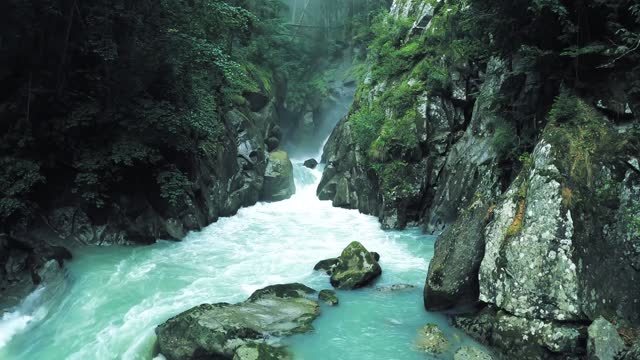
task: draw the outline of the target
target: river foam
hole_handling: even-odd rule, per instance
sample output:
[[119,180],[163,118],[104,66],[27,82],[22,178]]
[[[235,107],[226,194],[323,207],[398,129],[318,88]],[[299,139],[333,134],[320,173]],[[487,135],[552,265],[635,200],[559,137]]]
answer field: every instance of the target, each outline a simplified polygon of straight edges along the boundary
[[[378,284],[383,285],[401,282],[417,286],[414,290],[396,297],[376,293],[373,289],[339,294],[345,304],[335,309],[324,309],[314,335],[292,338],[289,344],[300,359],[327,359],[322,352],[314,356],[312,350],[327,344],[334,352],[343,345],[348,347],[336,359],[376,359],[381,350],[369,342],[372,337],[382,335],[374,326],[378,321],[387,331],[389,341],[379,341],[379,346],[393,347],[395,353],[407,359],[417,356],[425,357],[411,349],[411,341],[419,326],[430,320],[445,323],[422,309],[421,288],[432,251],[434,239],[417,231],[382,231],[377,220],[353,210],[334,208],[330,202],[318,201],[315,191],[321,172],[307,169],[298,164],[295,168],[298,191],[292,199],[276,203],[262,203],[239,211],[236,216],[222,219],[200,231],[191,233],[181,242],[162,241],[147,247],[90,247],[80,250],[67,266],[66,291],[41,303],[4,315],[0,325],[0,358],[16,360],[47,359],[152,359],[155,327],[170,317],[201,303],[242,301],[256,289],[276,283],[301,282],[318,289],[330,287],[327,276],[311,269],[321,259],[337,256],[353,240],[361,241],[368,249],[380,253],[383,275]],[[363,344],[360,349],[353,344]]]

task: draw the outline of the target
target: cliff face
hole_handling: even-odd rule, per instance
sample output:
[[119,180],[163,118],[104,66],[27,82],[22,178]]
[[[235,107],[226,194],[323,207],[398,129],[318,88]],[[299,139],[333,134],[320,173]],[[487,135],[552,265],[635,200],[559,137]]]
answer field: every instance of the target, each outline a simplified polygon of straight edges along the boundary
[[[637,309],[640,296],[638,259],[640,234],[637,222],[639,161],[637,99],[632,96],[632,79],[623,80],[626,69],[593,70],[587,84],[580,83],[579,90],[567,91],[552,67],[535,65],[519,52],[494,56],[484,62],[451,60],[440,46],[433,51],[442,58],[438,66],[424,67],[421,62],[433,55],[420,53],[398,71],[380,73],[385,63],[378,60],[374,41],[367,72],[350,115],[340,123],[325,148],[326,171],[318,189],[319,196],[337,206],[356,209],[379,217],[383,228],[399,228],[420,224],[426,232],[439,233],[425,286],[425,307],[430,310],[442,310],[473,305],[482,310],[455,317],[453,322],[477,338],[513,356],[536,359],[582,357],[586,352],[587,325],[601,316],[618,326],[621,332],[640,325]],[[408,1],[393,1],[389,23],[407,18],[405,29],[393,46],[405,53],[416,38],[426,38],[426,46],[439,43],[428,40],[443,26],[441,14],[458,12],[454,2]],[[361,116],[383,124],[370,140],[362,142]],[[445,86],[437,86],[421,77],[424,71],[446,70]],[[409,109],[399,109],[391,98],[410,89]],[[406,146],[397,146],[393,140],[401,140]],[[404,132],[391,128],[398,123]]]
[[[181,167],[189,177],[190,186],[176,204],[163,197],[155,182],[146,183],[147,176],[140,176],[138,181],[111,193],[112,201],[98,212],[90,208],[78,206],[75,196],[68,188],[50,196],[51,204],[35,209],[36,214],[31,221],[23,223],[13,228],[10,235],[3,234],[0,244],[0,286],[4,291],[5,300],[11,297],[18,299],[35,284],[40,281],[40,269],[49,260],[57,260],[60,264],[71,256],[69,251],[79,246],[90,245],[106,246],[113,245],[150,244],[159,239],[182,239],[189,231],[199,229],[215,221],[220,217],[233,215],[242,207],[253,205],[260,200],[270,200],[278,189],[264,188],[266,170],[270,161],[267,139],[280,139],[279,120],[273,100],[258,111],[242,108],[229,111],[223,116],[224,126],[221,148],[225,149],[214,157],[206,158],[195,156],[181,159]],[[280,180],[289,188],[293,186],[293,175],[289,173]]]

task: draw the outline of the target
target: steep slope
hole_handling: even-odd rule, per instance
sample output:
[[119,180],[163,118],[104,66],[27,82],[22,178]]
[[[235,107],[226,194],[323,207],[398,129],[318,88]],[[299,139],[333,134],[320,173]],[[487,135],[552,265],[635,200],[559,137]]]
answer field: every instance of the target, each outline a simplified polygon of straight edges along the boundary
[[[637,225],[639,136],[638,58],[633,52],[633,40],[619,53],[599,41],[623,32],[634,38],[640,29],[639,9],[628,2],[568,4],[558,2],[416,1],[394,1],[389,16],[379,19],[354,105],[348,117],[341,122],[325,148],[326,170],[317,195],[338,205],[378,216],[385,229],[421,225],[426,232],[439,233],[425,286],[425,307],[431,311],[476,307],[470,314],[455,317],[454,323],[481,340],[519,358],[579,358],[586,355],[587,326],[600,317],[609,320],[631,341],[638,325],[638,253],[640,238]],[[579,30],[588,23],[591,31]],[[577,37],[579,46],[570,44]]]

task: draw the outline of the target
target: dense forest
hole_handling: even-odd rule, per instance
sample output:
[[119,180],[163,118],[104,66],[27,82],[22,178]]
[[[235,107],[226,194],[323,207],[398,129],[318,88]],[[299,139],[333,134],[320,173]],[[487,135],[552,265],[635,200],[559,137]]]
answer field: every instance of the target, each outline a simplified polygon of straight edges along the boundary
[[[45,264],[66,261],[87,245],[148,245],[160,240],[177,240],[252,205],[287,200],[311,184],[318,199],[376,217],[384,230],[416,229],[437,237],[421,298],[427,311],[447,311],[452,324],[496,352],[496,358],[551,359],[640,359],[640,281],[640,3],[636,0],[115,0],[4,0],[0,6],[0,301],[0,307],[13,306],[48,277]],[[336,289],[365,287],[382,273],[377,261],[386,257],[353,244],[323,266]],[[193,345],[179,333],[192,322],[181,314],[156,328],[162,353],[170,359],[195,359],[202,355],[241,360],[240,350]],[[268,296],[297,298],[308,290],[295,284],[294,289],[258,290],[239,309]],[[319,173],[305,173],[301,163],[323,144],[322,157],[304,163]],[[260,356],[288,357],[256,341]],[[220,310],[204,306],[185,314],[197,318]],[[440,333],[425,326],[421,334],[432,341]],[[335,118],[344,102],[350,103],[345,117]],[[351,241],[367,242],[355,229]],[[443,353],[422,344],[431,357]],[[338,271],[346,271],[348,279],[336,280]],[[263,221],[242,213],[243,221]],[[372,265],[364,272],[348,267]],[[301,325],[307,330],[317,313]],[[333,130],[324,145],[324,130]]]

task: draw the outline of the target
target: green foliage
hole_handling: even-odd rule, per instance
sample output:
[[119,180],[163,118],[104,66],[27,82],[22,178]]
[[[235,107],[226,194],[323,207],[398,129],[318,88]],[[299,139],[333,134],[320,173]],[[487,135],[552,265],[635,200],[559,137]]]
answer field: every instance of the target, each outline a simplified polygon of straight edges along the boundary
[[399,149],[401,153],[414,148],[419,144],[416,135],[416,121],[417,115],[414,109],[405,113],[401,118],[390,118],[385,121],[381,129],[379,136],[372,142],[370,149],[370,154],[375,158],[383,158],[382,154],[388,153],[390,149]]
[[0,173],[0,217],[2,223],[13,217],[27,215],[30,211],[30,205],[26,197],[33,189],[36,185],[44,183],[46,179],[40,174],[40,165],[32,161],[7,157],[2,157],[0,160],[0,168],[4,169]]
[[361,150],[368,150],[373,142],[378,136],[383,125],[386,117],[383,110],[378,106],[366,106],[360,108],[349,116],[348,120],[356,143]]
[[156,181],[160,188],[160,196],[165,199],[171,206],[176,207],[183,204],[186,198],[188,189],[190,188],[191,184],[186,174],[176,168],[172,168],[168,170],[160,172],[156,177]]
[[616,162],[623,152],[625,140],[619,137],[611,127],[607,120],[597,114],[595,109],[568,92],[563,92],[556,99],[549,113],[550,125],[543,136],[554,146],[560,160],[560,168],[571,181],[577,189],[592,192],[596,190],[595,184],[596,174],[602,166]]
[[499,119],[494,125],[495,129],[492,137],[491,138],[491,146],[501,160],[515,160],[519,153],[519,140],[515,126],[508,122]]

